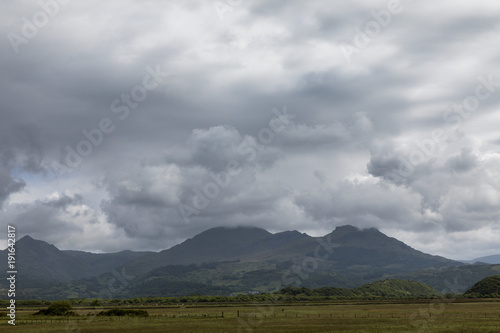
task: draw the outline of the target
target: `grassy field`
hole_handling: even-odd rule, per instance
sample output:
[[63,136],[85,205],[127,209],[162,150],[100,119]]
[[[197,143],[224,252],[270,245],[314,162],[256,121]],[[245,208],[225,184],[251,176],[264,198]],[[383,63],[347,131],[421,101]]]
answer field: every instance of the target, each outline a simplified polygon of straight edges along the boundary
[[147,318],[103,317],[94,315],[106,308],[74,308],[80,317],[64,318],[32,316],[38,309],[18,309],[15,327],[7,324],[7,317],[3,312],[0,327],[0,332],[71,332],[75,333],[94,332],[234,332],[500,332],[500,299],[496,300],[459,302],[427,301],[402,303],[392,302],[352,302],[285,304],[242,304],[229,306],[222,304],[209,306],[191,305],[184,305],[172,307],[134,307],[138,309],[146,310],[151,315]]

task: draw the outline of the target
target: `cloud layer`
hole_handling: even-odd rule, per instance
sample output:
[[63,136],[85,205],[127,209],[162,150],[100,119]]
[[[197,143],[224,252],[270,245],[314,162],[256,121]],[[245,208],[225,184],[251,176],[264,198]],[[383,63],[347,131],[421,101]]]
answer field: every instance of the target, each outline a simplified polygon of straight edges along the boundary
[[497,70],[500,4],[451,1],[432,3],[406,1],[356,1],[341,5],[325,1],[189,1],[75,1],[47,0],[38,3],[27,1],[0,4],[3,46],[0,50],[0,88],[0,218],[2,225],[15,224],[19,233],[49,241],[60,247],[99,251],[163,249],[214,226],[254,225],[274,231],[295,229],[320,236],[343,224],[375,227],[423,251],[461,259],[500,253],[500,136],[498,132],[500,97],[500,74]]

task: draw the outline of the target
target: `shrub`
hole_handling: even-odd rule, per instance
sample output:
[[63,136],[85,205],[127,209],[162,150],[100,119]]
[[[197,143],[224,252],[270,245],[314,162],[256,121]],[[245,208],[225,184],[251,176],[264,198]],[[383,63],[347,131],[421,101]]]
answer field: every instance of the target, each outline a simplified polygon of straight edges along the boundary
[[95,299],[97,300],[92,301],[90,304],[90,305],[95,307],[97,306],[101,306],[101,302],[100,304],[99,300]]
[[43,309],[34,314],[36,315],[55,316],[76,316],[78,315],[74,312],[70,310],[72,310],[72,308],[69,302],[65,301],[58,301],[51,303],[51,304],[47,309]]
[[125,309],[120,309],[117,308],[105,311],[102,311],[96,315],[99,316],[121,316],[140,317],[148,317],[149,315],[148,311],[143,310]]

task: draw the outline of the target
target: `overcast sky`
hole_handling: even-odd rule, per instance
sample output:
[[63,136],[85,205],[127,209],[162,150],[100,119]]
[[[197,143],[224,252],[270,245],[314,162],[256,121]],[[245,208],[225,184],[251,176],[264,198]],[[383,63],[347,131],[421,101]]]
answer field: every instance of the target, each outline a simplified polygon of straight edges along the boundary
[[419,250],[459,260],[500,253],[500,48],[500,3],[496,1],[323,1],[233,0],[209,1],[54,0],[32,1],[1,1],[0,26],[2,37],[0,52],[0,219],[4,249],[7,224],[16,226],[19,238],[27,234],[65,249],[104,251],[165,249],[214,226],[252,225],[276,232],[295,229],[318,237],[343,224],[377,228]]

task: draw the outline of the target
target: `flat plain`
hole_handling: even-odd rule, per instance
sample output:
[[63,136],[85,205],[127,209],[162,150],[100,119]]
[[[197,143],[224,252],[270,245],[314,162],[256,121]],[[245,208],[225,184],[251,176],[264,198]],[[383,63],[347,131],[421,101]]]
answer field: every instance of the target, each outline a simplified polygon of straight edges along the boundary
[[143,307],[135,305],[130,307],[121,306],[122,309],[139,309],[148,311],[149,318],[95,316],[99,312],[110,308],[74,307],[74,311],[78,313],[79,317],[50,317],[32,316],[39,308],[20,308],[17,312],[15,327],[7,324],[7,316],[3,312],[0,324],[0,332],[71,332],[75,333],[108,332],[286,332],[500,332],[500,299],[483,300],[430,300],[408,301],[346,301],[322,303],[312,302],[287,304],[283,303],[217,304],[210,305],[186,304],[172,306],[160,305],[153,307]]

